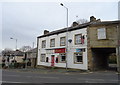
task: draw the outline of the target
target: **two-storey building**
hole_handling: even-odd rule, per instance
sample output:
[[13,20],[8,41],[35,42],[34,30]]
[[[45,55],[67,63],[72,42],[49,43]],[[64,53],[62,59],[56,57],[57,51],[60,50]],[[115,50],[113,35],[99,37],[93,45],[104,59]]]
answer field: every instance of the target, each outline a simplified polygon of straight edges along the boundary
[[[47,66],[51,66],[67,68],[81,69],[85,70],[92,69],[95,67],[92,65],[96,64],[96,68],[97,66],[99,67],[100,65],[96,62],[104,62],[105,65],[107,61],[107,60],[105,62],[104,58],[105,57],[104,55],[101,59],[101,56],[98,56],[99,55],[97,51],[101,51],[101,50],[97,49],[93,49],[101,46],[102,49],[102,45],[106,45],[110,47],[114,44],[114,48],[116,49],[117,41],[117,36],[115,36],[116,31],[116,27],[120,22],[120,21],[113,21],[105,22],[101,22],[100,19],[96,20],[96,18],[92,16],[91,18],[90,16],[90,22],[82,24],[78,24],[74,22],[72,26],[67,28],[65,28],[58,30],[50,32],[46,30],[44,31],[44,35],[37,37],[37,45],[38,49],[37,60],[37,65]],[[116,51],[111,50],[108,52],[115,52],[116,54]],[[109,37],[107,36],[111,37],[109,40],[105,37]],[[110,43],[114,40],[110,40],[113,39],[115,40],[114,43]],[[107,49],[105,49],[105,46],[102,50],[103,51]],[[113,31],[112,35],[110,35],[112,31]],[[107,52],[103,52],[106,53],[107,55]],[[107,32],[106,30],[107,27]],[[93,62],[96,61],[95,63]],[[97,55],[98,57],[97,59]],[[106,59],[108,58],[105,58]]]
[[[45,29],[44,34],[44,35],[38,37],[38,60],[37,58],[38,62],[37,65],[50,66],[69,68],[83,69],[87,70],[88,69],[87,66],[87,29],[88,23],[81,25],[75,25],[76,23],[74,22],[74,26],[67,28],[62,29],[51,32],[46,31]],[[66,42],[66,37],[69,40],[67,41]]]

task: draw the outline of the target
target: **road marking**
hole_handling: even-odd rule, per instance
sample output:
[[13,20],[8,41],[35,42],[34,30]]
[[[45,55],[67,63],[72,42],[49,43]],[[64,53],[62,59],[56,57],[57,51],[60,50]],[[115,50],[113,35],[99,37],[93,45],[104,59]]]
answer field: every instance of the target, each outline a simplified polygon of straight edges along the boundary
[[[35,78],[42,78],[46,79],[44,78],[51,79],[60,79],[57,77],[51,77],[47,76],[47,77],[42,76],[44,77],[40,76],[34,76],[34,77]],[[20,75],[5,75],[3,76],[8,76],[17,77],[24,77],[22,76]],[[23,76],[29,78],[33,77],[33,76]]]
[[83,80],[90,81],[88,80],[93,81],[97,80],[100,81],[104,81],[104,79],[91,79],[83,78],[85,79],[81,78],[78,78],[78,80]]
[[0,83],[29,83],[27,82],[21,82],[9,81],[0,81]]
[[11,76],[16,77],[20,77],[20,75],[3,75],[6,76]]
[[57,77],[37,77],[40,78],[44,78],[55,79],[60,79]]
[[118,80],[116,80],[110,79],[112,80],[108,79],[103,80],[105,79],[92,79],[82,78],[78,78],[78,80],[86,80],[86,82],[91,81],[96,81],[94,82],[99,81],[103,82],[107,80],[108,81],[114,82],[118,82]]

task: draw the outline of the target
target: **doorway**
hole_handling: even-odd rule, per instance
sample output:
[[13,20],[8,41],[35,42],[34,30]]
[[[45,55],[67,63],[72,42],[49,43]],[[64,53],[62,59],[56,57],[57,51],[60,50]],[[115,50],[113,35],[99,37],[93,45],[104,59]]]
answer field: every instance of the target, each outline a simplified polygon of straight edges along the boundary
[[51,66],[53,67],[55,63],[55,55],[51,55]]
[[[111,67],[110,62],[110,55],[116,54],[116,48],[92,48],[92,56],[93,60],[92,58],[93,62],[93,69],[95,70],[115,70],[118,68],[114,66],[114,69]],[[115,59],[117,58],[113,58]],[[116,60],[116,61],[117,61],[118,60]]]

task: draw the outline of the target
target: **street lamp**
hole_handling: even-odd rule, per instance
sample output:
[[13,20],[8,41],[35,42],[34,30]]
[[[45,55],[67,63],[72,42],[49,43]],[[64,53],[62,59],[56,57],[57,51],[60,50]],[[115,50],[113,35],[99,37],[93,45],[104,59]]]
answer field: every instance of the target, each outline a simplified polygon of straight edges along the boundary
[[11,37],[10,39],[12,39],[16,41],[16,51],[17,49],[17,39]]
[[65,13],[67,13],[66,16],[67,14],[66,21],[67,23],[66,24],[68,28],[68,8],[61,3],[59,4],[65,8],[67,12]]
[[66,31],[66,70],[68,67],[67,61],[68,53],[68,8],[61,3],[59,4],[65,8],[67,12],[65,13],[67,13],[66,16],[67,14],[66,21],[67,28]]
[[[16,41],[16,48],[15,48],[17,52],[17,39],[11,37],[10,39],[12,39]],[[15,67],[15,59],[16,53],[14,56],[14,69]]]

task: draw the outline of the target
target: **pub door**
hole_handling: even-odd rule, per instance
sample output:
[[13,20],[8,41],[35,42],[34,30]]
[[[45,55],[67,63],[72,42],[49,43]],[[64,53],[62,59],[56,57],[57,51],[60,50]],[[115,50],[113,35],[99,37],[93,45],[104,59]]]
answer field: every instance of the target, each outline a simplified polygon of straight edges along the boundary
[[54,66],[55,62],[55,55],[51,55],[51,66]]

